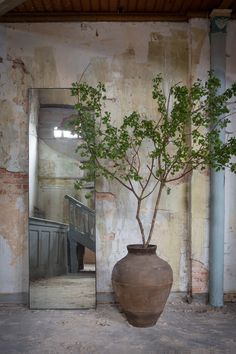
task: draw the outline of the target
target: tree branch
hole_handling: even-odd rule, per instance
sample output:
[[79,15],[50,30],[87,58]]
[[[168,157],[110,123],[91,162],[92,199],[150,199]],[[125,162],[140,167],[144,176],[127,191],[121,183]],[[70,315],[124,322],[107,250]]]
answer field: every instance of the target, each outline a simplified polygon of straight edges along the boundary
[[101,164],[97,158],[96,157],[96,162],[99,168],[103,171],[111,176],[124,186],[124,187],[133,192],[132,188],[130,187],[126,184],[118,177],[113,174],[113,173],[103,166]]
[[138,161],[137,173],[141,172],[140,171],[140,166],[141,166],[139,154],[140,144],[136,150],[134,143],[133,145],[132,139],[131,141],[132,147],[135,153],[133,157],[134,160],[137,155]]
[[149,244],[153,233],[155,221],[156,220],[157,212],[158,210],[161,197],[162,191],[164,187],[165,183],[161,182],[159,190],[157,197],[153,214],[151,224],[151,226],[148,237],[145,243],[145,247],[148,247]]
[[145,246],[145,237],[144,230],[142,222],[140,218],[140,213],[141,203],[141,199],[138,199],[137,208],[136,215],[136,219],[137,219],[140,230],[141,231],[142,239],[143,246]]
[[166,178],[166,183],[172,182],[173,181],[178,180],[182,178],[186,175],[191,172],[198,167],[201,163],[198,164],[194,167],[193,167],[185,172],[179,176],[168,180]]
[[[131,163],[126,155],[125,160],[129,165],[130,167],[130,172],[132,168],[133,169],[135,170],[137,174],[139,174],[139,170],[135,167],[133,163],[134,158],[133,156],[132,161]],[[143,187],[143,185],[141,181],[140,180],[138,181],[141,187],[142,189]]]
[[131,179],[128,177],[127,176],[131,189],[131,190],[137,199],[139,199],[139,198],[133,186]]

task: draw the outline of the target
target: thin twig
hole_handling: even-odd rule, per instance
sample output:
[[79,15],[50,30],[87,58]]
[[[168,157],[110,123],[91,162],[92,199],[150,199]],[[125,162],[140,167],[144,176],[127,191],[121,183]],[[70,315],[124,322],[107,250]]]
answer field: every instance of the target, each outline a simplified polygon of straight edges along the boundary
[[139,198],[133,186],[131,179],[128,177],[127,177],[132,191],[136,198],[139,199]]
[[147,164],[146,166],[149,170],[151,175],[158,181],[159,181],[161,180],[157,178],[153,172],[153,171]]
[[146,199],[149,195],[151,195],[156,188],[159,183],[159,181],[157,181],[151,191],[143,197],[142,196],[142,200]]
[[135,153],[133,157],[134,160],[137,155],[138,161],[137,173],[141,172],[140,171],[140,166],[141,166],[139,154],[140,144],[137,149],[135,149],[135,145],[133,143],[131,139],[131,141],[132,147]]
[[143,191],[144,192],[149,183],[151,177],[153,173],[154,163],[154,158],[152,158],[151,167],[151,169],[147,164],[147,168],[148,168],[150,172],[146,182],[144,186]]
[[79,79],[78,83],[80,84],[80,82],[81,82],[84,75],[88,68],[91,64],[90,61],[83,71]]
[[[139,174],[139,172],[135,166],[134,165],[132,160],[132,163],[130,162],[127,156],[125,157],[125,161],[129,164],[130,168],[130,172],[132,168],[136,171],[137,174]],[[143,185],[141,181],[139,179],[138,183],[139,182],[141,188],[143,188]]]
[[96,162],[100,169],[104,171],[114,178],[115,179],[120,183],[126,188],[131,191],[132,191],[132,188],[130,187],[126,184],[119,178],[116,176],[110,171],[106,168],[102,166],[98,159],[96,158],[95,157]]

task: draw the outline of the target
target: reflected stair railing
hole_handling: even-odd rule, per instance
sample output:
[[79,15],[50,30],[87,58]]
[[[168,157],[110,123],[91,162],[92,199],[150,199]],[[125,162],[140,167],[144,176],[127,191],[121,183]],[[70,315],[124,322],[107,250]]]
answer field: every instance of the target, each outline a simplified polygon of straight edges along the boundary
[[94,252],[95,252],[95,211],[89,208],[73,197],[69,195],[65,195],[65,198],[68,202],[68,221],[69,225],[68,238],[68,265],[70,273],[76,273],[83,269],[83,261],[84,249],[85,247]]

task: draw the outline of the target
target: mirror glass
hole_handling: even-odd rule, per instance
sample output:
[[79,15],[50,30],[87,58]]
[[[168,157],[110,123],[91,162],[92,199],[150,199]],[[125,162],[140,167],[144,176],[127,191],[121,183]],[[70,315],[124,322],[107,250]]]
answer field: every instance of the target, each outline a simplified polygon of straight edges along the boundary
[[94,191],[94,183],[88,185],[81,191],[75,190],[75,180],[83,179],[84,173],[79,167],[83,162],[76,149],[81,142],[81,136],[73,135],[67,128],[68,121],[74,118],[76,114],[74,107],[75,98],[70,95],[70,89],[29,89],[29,260],[30,294],[30,309],[66,309],[89,308],[95,307],[95,217],[94,198],[86,199],[86,193]]

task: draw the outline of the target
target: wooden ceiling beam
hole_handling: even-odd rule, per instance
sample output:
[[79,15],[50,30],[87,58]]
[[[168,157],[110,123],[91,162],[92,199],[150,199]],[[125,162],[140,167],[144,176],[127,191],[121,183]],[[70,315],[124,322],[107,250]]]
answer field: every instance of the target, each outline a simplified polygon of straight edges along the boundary
[[67,13],[69,12],[61,13],[56,13],[54,12],[50,14],[48,13],[11,13],[4,16],[0,18],[0,22],[8,23],[37,22],[102,22],[106,21],[111,22],[152,22],[159,21],[182,22],[186,21],[190,18],[198,17],[201,18],[209,18],[209,13],[205,11],[174,14],[176,13],[155,13],[151,12],[149,13],[145,12],[131,13],[122,13],[118,14],[117,12],[99,12]]
[[21,4],[27,0],[0,0],[0,16],[4,15],[13,9]]
[[235,0],[222,0],[222,1],[218,8],[221,9],[231,9],[233,5],[234,1]]

